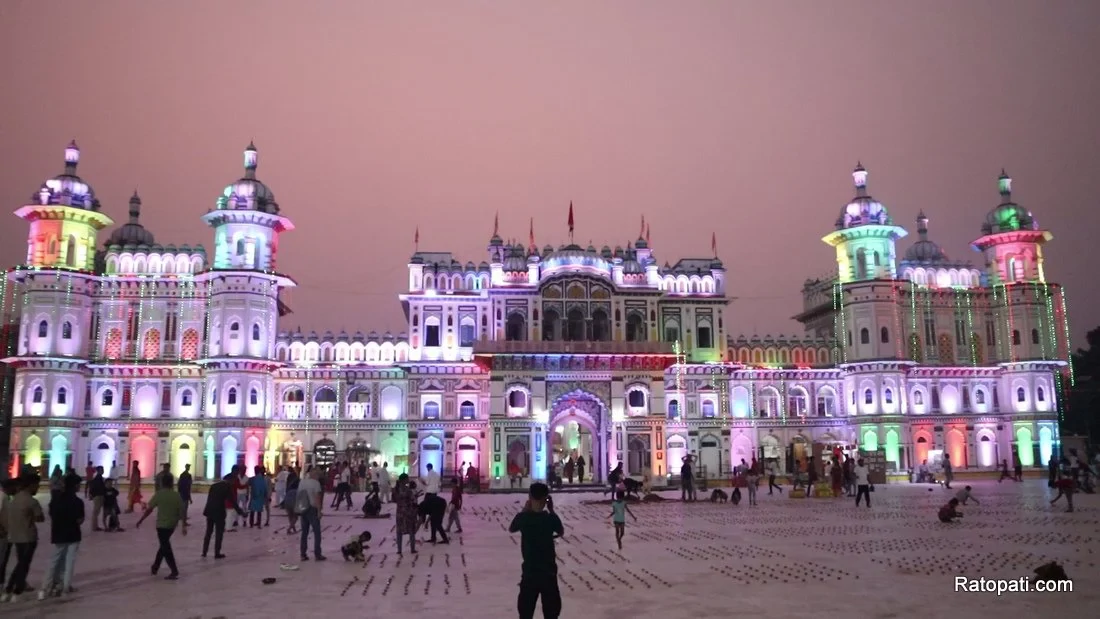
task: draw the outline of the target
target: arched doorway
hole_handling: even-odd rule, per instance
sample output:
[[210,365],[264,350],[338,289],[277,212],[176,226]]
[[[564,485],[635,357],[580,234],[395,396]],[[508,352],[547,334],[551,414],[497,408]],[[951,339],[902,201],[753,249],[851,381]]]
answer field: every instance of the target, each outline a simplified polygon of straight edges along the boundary
[[1019,458],[1022,466],[1029,467],[1034,466],[1033,435],[1029,427],[1021,427],[1016,430],[1016,446]]
[[1039,435],[1039,441],[1040,463],[1045,463],[1049,461],[1053,453],[1053,434],[1051,428],[1045,426],[1040,428]]
[[42,463],[42,459],[41,438],[36,434],[31,434],[24,440],[23,451],[23,463],[30,466],[37,468],[41,467]]
[[108,478],[112,477],[113,467],[116,460],[114,441],[111,438],[104,435],[91,442],[88,459],[97,467],[103,467],[104,471],[104,478]]
[[49,458],[49,472],[51,473],[55,465],[60,466],[62,471],[67,471],[72,464],[68,448],[68,439],[64,435],[58,434],[51,439]]
[[480,452],[477,439],[471,436],[464,436],[458,439],[455,457],[455,471],[465,477],[467,467],[472,466],[480,470]]
[[668,466],[666,473],[675,474],[679,474],[683,459],[688,455],[687,444],[685,438],[679,435],[672,435],[667,438],[666,445],[666,454]]
[[629,438],[628,445],[627,474],[631,476],[642,476],[651,466],[648,435],[634,435]]
[[432,436],[428,436],[421,441],[420,445],[419,468],[419,474],[422,478],[428,474],[427,466],[431,464],[434,471],[442,475],[443,453],[442,443],[438,437]]
[[262,445],[260,438],[254,434],[246,438],[245,445],[244,463],[246,470],[246,474],[250,476],[255,475],[255,467],[261,463],[262,457],[262,453],[261,449]]
[[222,441],[222,447],[220,455],[220,459],[219,476],[223,477],[231,472],[233,466],[238,463],[238,441],[234,436],[230,435],[224,437]]
[[517,477],[528,477],[530,474],[530,452],[528,446],[528,440],[527,436],[513,436],[509,440],[505,475],[510,478]]
[[193,438],[189,436],[177,436],[172,442],[170,457],[170,469],[173,475],[177,477],[182,473],[187,465],[194,467],[195,442]]
[[915,442],[915,461],[917,465],[924,464],[926,463],[931,445],[927,437],[922,435],[917,435]]
[[551,408],[549,431],[546,439],[550,445],[552,463],[566,462],[570,456],[576,462],[582,456],[585,462],[584,477],[585,481],[602,482],[606,477],[608,470],[606,447],[600,439],[603,420],[605,416],[605,406],[594,396],[581,390],[577,390],[558,397]]
[[966,440],[963,432],[956,428],[953,428],[947,432],[946,439],[946,449],[954,468],[964,468],[968,466],[966,448]]
[[796,435],[792,440],[790,447],[790,456],[788,466],[788,470],[795,471],[799,470],[798,463],[804,467],[808,464],[808,460],[812,457],[812,452],[809,443],[806,438],[801,435]]
[[724,471],[722,464],[722,458],[721,441],[719,437],[713,434],[706,434],[700,438],[698,451],[699,457],[696,473],[700,478],[709,479],[715,479],[720,478]]
[[978,449],[979,465],[982,467],[996,467],[996,460],[993,437],[987,432],[983,432],[980,437],[978,443]]
[[731,451],[731,467],[738,465],[742,459],[751,463],[753,456],[753,451],[750,439],[744,435],[738,435],[732,440]]
[[156,457],[156,446],[155,442],[151,437],[144,435],[140,435],[131,440],[130,450],[131,454],[130,460],[138,462],[140,469],[143,478],[151,478],[157,471],[155,459]]

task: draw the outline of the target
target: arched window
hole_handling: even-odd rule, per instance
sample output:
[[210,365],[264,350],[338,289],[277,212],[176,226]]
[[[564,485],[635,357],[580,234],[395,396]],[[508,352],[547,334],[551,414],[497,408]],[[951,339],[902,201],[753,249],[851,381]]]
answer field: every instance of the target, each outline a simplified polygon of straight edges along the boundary
[[915,390],[913,393],[913,404],[919,406],[923,406],[924,402],[923,401],[924,397],[923,392],[919,390]]
[[514,312],[508,315],[505,328],[506,341],[526,341],[527,330],[525,318],[522,313]]
[[57,404],[67,404],[67,391],[65,387],[60,387],[57,392],[56,397]]
[[889,343],[890,339],[888,327],[883,326],[880,331],[880,339],[881,343]]
[[668,419],[678,419],[680,416],[680,404],[678,400],[673,399],[668,402]]
[[255,323],[252,327],[252,341],[261,341],[261,331],[259,323]]
[[236,247],[236,254],[240,256],[244,256],[246,249],[246,245],[245,240],[242,238],[237,240]]
[[181,393],[181,406],[185,407],[189,407],[193,405],[193,392],[189,389],[184,389]]
[[1022,403],[1026,401],[1026,390],[1022,387],[1017,388],[1017,401]]
[[237,389],[234,387],[230,387],[227,394],[227,405],[235,405],[237,402]]
[[865,404],[869,405],[873,404],[873,393],[872,389],[866,389],[864,396]]
[[230,323],[229,328],[231,337],[236,337],[240,330],[240,324],[235,321]]
[[469,420],[475,419],[476,413],[475,405],[470,401],[467,400],[462,402],[459,407],[460,419]]
[[645,330],[642,316],[636,313],[631,313],[627,315],[626,326],[626,337],[627,341],[645,341]]
[[884,404],[892,404],[893,400],[892,389],[886,388],[884,391]]
[[253,406],[258,405],[259,397],[259,391],[255,388],[251,388],[249,396],[249,404]]
[[867,276],[867,261],[866,250],[861,248],[862,249],[857,250],[856,257],[856,275],[857,279],[865,279]]
[[584,313],[579,309],[573,309],[567,312],[567,340],[577,342],[586,341],[586,327]]
[[62,339],[67,340],[72,339],[72,324],[68,321],[64,321],[62,328]]
[[283,400],[284,402],[293,403],[299,403],[304,402],[304,393],[302,389],[298,388],[288,390],[284,393]]
[[76,267],[76,240],[75,236],[71,235],[68,238],[66,250],[66,266],[72,267]]
[[1036,393],[1036,397],[1038,402],[1045,402],[1045,392],[1044,388],[1040,386],[1037,389]]
[[1040,338],[1038,329],[1031,329],[1031,335],[1032,343],[1036,345],[1040,343]]
[[709,399],[704,399],[701,403],[701,409],[703,418],[711,418],[715,417],[715,405],[713,400]]
[[865,345],[870,343],[869,329],[863,327],[860,331],[860,340],[861,344]]
[[646,404],[645,399],[645,395],[641,390],[635,389],[628,392],[628,406],[631,408],[644,408]]
[[818,391],[817,398],[817,415],[823,417],[832,417],[836,411],[836,399],[835,392],[829,387],[823,387]]
[[106,389],[102,392],[101,399],[101,406],[106,407],[113,406],[113,391],[110,389]]
[[1013,330],[1012,335],[1012,339],[1013,345],[1017,346],[1021,344],[1021,335],[1019,330]]
[[610,325],[607,313],[603,309],[598,309],[592,312],[592,341],[609,341],[611,337]]
[[981,405],[985,405],[985,394],[984,390],[979,388],[975,390],[974,394],[974,398],[975,404]]
[[44,338],[48,336],[48,324],[46,320],[43,320],[38,323],[38,338]]
[[424,419],[430,419],[434,420],[439,419],[440,411],[440,407],[438,403],[433,401],[429,401],[424,404],[423,409],[423,415]]
[[40,386],[36,386],[33,391],[32,396],[32,403],[43,403],[44,393],[43,388]]
[[510,408],[517,408],[515,409],[525,408],[527,404],[527,399],[526,394],[523,390],[515,389],[508,393],[508,404]]

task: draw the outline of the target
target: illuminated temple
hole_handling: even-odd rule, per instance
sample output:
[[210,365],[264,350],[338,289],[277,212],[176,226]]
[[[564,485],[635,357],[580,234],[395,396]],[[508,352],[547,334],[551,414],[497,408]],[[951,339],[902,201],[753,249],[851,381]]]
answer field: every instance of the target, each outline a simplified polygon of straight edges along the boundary
[[895,247],[907,233],[867,191],[867,172],[860,166],[852,173],[856,191],[823,241],[835,250],[837,274],[804,285],[801,337],[738,337],[723,263],[714,255],[660,263],[643,226],[636,241],[615,248],[507,242],[494,232],[479,263],[444,252],[415,251],[408,263],[407,291],[398,295],[408,321],[406,334],[280,332],[280,291],[296,283],[276,267],[278,240],[295,227],[257,174],[257,150],[247,147],[242,177],[228,184],[202,219],[213,231],[213,247],[163,244],[140,223],[141,199],[131,197],[127,222],[116,228],[77,169],[81,153],[74,142],[65,151],[64,172],[44,183],[16,213],[29,227],[26,263],[8,270],[1,297],[8,337],[4,401],[10,403],[9,466],[101,465],[117,477],[135,459],[148,478],[165,461],[178,473],[188,463],[200,479],[223,475],[234,464],[326,464],[339,457],[387,462],[391,471],[421,474],[428,462],[448,474],[475,466],[486,484],[504,484],[509,476],[540,480],[568,455],[583,455],[598,481],[619,461],[635,477],[677,475],[683,455],[694,453],[704,476],[723,477],[743,459],[763,458],[788,471],[816,445],[884,451],[889,469],[904,471],[947,452],[957,470],[988,469],[1017,455],[1024,466],[1040,466],[1058,446],[1058,424],[1069,351],[1063,291],[1044,277],[1042,245],[1051,238],[1029,211],[1013,202],[1007,174],[973,244],[979,265],[951,259],[930,239],[924,214],[917,219],[919,239],[899,255]]

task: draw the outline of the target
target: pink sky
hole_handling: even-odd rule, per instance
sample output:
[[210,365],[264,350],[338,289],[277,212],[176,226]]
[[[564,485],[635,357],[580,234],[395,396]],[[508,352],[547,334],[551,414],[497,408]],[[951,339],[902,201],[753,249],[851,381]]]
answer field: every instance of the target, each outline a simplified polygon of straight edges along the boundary
[[[417,224],[423,250],[453,251],[460,261],[482,262],[497,210],[503,236],[525,240],[532,215],[538,245],[565,241],[568,201],[575,203],[577,242],[614,246],[635,238],[644,213],[658,260],[709,256],[712,231],[729,272],[734,333],[796,333],[802,281],[835,270],[833,251],[821,242],[852,193],[850,171],[858,159],[870,170],[870,190],[910,232],[899,253],[916,237],[914,218],[922,207],[931,219],[931,236],[952,256],[981,261],[969,248],[987,211],[998,203],[995,178],[1003,166],[1014,178],[1014,195],[1055,237],[1046,250],[1048,278],[1066,284],[1075,343],[1100,320],[1100,287],[1095,285],[1100,173],[1100,2],[945,2],[441,2],[407,3],[41,2],[6,0],[0,8],[0,203],[15,211],[46,178],[61,171],[63,146],[75,137],[83,150],[79,174],[93,185],[108,214],[123,223],[130,193],[137,187],[144,201],[143,221],[161,244],[212,244],[212,233],[199,220],[227,183],[241,175],[241,150],[253,138],[260,151],[260,174],[298,229],[283,236],[278,267],[301,284],[287,299],[295,312],[280,324],[287,330],[404,330],[398,299]],[[0,229],[0,263],[13,264],[25,258],[25,226],[12,215]]]

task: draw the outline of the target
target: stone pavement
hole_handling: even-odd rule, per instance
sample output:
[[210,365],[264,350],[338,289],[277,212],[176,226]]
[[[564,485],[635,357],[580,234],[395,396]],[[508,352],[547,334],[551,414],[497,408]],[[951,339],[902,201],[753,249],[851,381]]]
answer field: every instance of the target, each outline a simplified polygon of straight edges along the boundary
[[[598,493],[561,495],[555,500],[567,534],[557,543],[564,618],[715,617],[746,613],[761,617],[931,617],[944,615],[1006,618],[1056,612],[1082,613],[1100,604],[1100,495],[1078,495],[1075,514],[1048,505],[1049,492],[1042,481],[1020,483],[970,482],[981,504],[964,507],[964,520],[951,526],[938,523],[935,511],[953,494],[941,488],[903,484],[877,487],[873,509],[856,508],[851,499],[793,499],[761,493],[759,506],[669,502],[631,505],[639,521],[629,521],[622,552],[615,547],[608,506],[585,503],[603,498]],[[447,546],[423,545],[415,556],[394,554],[393,520],[362,520],[342,511],[325,516],[323,542],[329,561],[302,563],[297,571],[281,571],[280,563],[298,564],[297,536],[287,536],[285,516],[275,516],[272,527],[226,533],[226,560],[200,559],[202,526],[193,527],[188,536],[174,535],[182,578],[169,583],[148,573],[157,544],[151,521],[134,531],[135,515],[125,516],[123,534],[87,533],[77,561],[76,595],[38,603],[30,594],[0,610],[3,617],[128,617],[141,615],[168,618],[308,617],[320,613],[336,616],[514,617],[520,560],[519,540],[505,530],[524,499],[518,495],[476,495],[467,497],[463,532]],[[1073,593],[1037,594],[955,593],[954,576],[1018,578],[1051,558],[1060,561],[1074,582]],[[374,534],[363,565],[343,562],[338,546],[365,529]],[[31,570],[31,584],[39,585],[52,547],[41,545]],[[201,504],[190,507],[194,524],[200,525]],[[278,579],[272,586],[260,583],[265,576]]]

